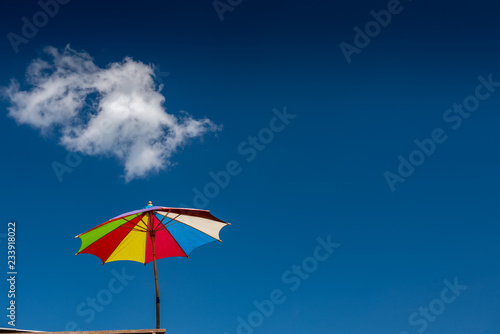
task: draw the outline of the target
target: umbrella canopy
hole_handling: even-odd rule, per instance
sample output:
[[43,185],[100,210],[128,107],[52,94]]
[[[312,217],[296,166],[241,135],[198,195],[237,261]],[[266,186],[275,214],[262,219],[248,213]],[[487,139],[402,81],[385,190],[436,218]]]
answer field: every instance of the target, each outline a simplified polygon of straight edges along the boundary
[[218,234],[222,228],[229,224],[215,217],[207,210],[176,208],[154,206],[150,203],[144,209],[128,212],[111,219],[92,229],[75,237],[81,239],[81,246],[76,255],[84,253],[92,254],[100,258],[103,263],[122,260],[136,261],[146,264],[150,262],[154,263],[155,280],[157,299],[157,328],[159,328],[159,303],[156,259],[179,256],[187,257],[197,247],[213,241],[221,241]]
[[197,247],[213,241],[221,241],[218,234],[222,228],[229,224],[215,217],[208,211],[204,210],[173,208],[157,206],[151,206],[144,209],[129,212],[116,217],[76,237],[82,240],[81,246],[77,254],[85,253],[94,255],[100,258],[103,263],[122,260],[138,261],[145,264],[153,261],[151,234],[155,235],[156,260],[167,257],[182,256],[187,257]]

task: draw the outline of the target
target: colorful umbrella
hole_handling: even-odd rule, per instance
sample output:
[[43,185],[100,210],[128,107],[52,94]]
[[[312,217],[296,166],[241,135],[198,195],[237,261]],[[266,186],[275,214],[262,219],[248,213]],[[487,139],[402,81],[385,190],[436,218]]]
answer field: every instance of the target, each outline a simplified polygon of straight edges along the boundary
[[129,212],[116,217],[90,230],[75,237],[81,239],[81,246],[76,255],[83,253],[92,254],[100,258],[103,263],[122,260],[136,261],[146,264],[152,261],[154,265],[154,269],[156,293],[156,312],[157,328],[160,328],[159,307],[159,298],[156,259],[179,256],[187,257],[197,247],[216,240],[221,241],[218,234],[222,228],[229,224],[215,217],[207,210],[162,207],[152,205],[150,201],[144,209]]

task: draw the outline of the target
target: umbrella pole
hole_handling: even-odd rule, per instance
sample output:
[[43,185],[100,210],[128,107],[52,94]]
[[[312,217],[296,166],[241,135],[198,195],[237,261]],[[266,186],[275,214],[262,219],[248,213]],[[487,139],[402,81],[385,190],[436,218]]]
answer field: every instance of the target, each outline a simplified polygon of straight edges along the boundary
[[152,244],[152,250],[154,270],[155,281],[156,293],[156,328],[160,330],[160,307],[159,292],[158,285],[157,268],[156,264],[155,247],[155,233],[150,231],[150,235]]

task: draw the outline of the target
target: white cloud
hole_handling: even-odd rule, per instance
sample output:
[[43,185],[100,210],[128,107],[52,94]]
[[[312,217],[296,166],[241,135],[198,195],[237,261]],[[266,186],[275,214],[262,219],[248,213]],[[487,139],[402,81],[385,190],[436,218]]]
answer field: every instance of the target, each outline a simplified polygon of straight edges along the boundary
[[191,138],[199,137],[210,131],[216,131],[220,128],[207,118],[195,119],[183,111],[177,116],[167,113],[164,104],[164,97],[160,92],[161,86],[157,89],[154,80],[154,68],[127,57],[122,62],[112,63],[105,68],[98,68],[88,53],[75,52],[69,46],[60,51],[50,46],[44,50],[51,57],[50,61],[35,59],[26,71],[27,81],[33,88],[24,92],[17,81],[12,80],[10,85],[2,90],[10,101],[9,114],[20,124],[26,124],[38,129],[43,133],[56,129],[60,137],[60,143],[68,150],[96,156],[114,156],[124,163],[126,181],[146,176],[151,172],[158,171],[170,165],[172,155]]

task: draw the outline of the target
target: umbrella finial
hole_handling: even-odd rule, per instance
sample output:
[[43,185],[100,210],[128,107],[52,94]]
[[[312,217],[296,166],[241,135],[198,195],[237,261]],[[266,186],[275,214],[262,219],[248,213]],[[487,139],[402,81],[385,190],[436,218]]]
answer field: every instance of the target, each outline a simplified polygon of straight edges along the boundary
[[152,202],[150,200],[148,203],[148,207],[150,204],[152,207]]

